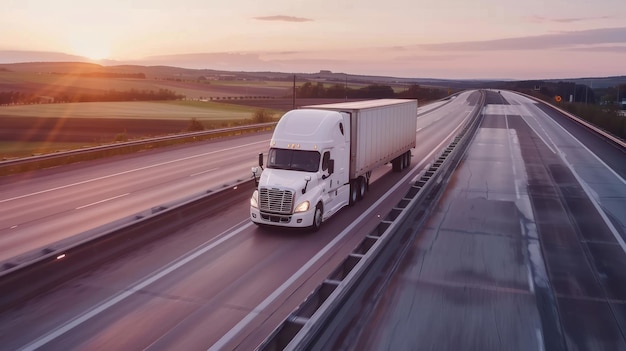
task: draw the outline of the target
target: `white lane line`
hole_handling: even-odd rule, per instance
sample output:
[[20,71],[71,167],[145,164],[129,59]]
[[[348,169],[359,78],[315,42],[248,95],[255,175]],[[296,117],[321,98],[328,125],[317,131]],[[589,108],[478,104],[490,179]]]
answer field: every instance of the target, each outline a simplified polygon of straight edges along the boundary
[[14,200],[20,199],[49,192],[68,188],[73,186],[85,184],[96,181],[110,178],[121,175],[152,168],[196,158],[218,153],[220,152],[233,150],[261,143],[268,143],[270,139],[261,141],[213,151],[194,155],[178,159],[154,164],[147,166],[129,170],[104,176],[78,182],[57,187],[44,190],[11,198],[0,200],[0,203],[8,202]]
[[123,197],[128,195],[131,193],[127,193],[120,195],[109,198],[92,203],[82,206],[76,208],[76,210],[84,209],[85,208],[99,204],[106,202]]
[[[532,125],[525,120],[525,116],[521,116],[522,118],[526,123],[533,131],[544,143],[554,154],[558,153],[556,151],[542,136]],[[551,142],[556,148],[556,144],[545,130],[541,125],[541,124],[538,120],[537,121],[531,113],[530,116],[531,118],[536,121],[544,132],[546,136]]]
[[240,233],[254,224],[247,219],[226,230],[225,233],[247,221],[248,223],[230,233],[225,235],[218,239],[219,236],[207,242],[194,251],[192,251],[162,268],[147,276],[136,284],[103,302],[87,312],[77,317],[58,328],[52,331],[32,342],[20,348],[20,350],[29,351],[33,351],[40,348],[78,326],[110,308],[132,295],[136,292],[146,287],[193,260]]
[[604,211],[599,203],[595,198],[591,189],[587,184],[577,173],[574,168],[567,160],[562,152],[559,152],[559,155],[564,163],[565,163],[581,186],[586,194],[605,223],[614,236],[616,240],[619,244],[626,254],[626,243],[614,226]]
[[209,351],[215,351],[223,349],[229,343],[250,323],[281,295],[292,285],[298,280],[316,263],[324,256],[347,235],[350,231],[367,217],[388,197],[400,186],[404,184],[424,163],[429,161],[433,154],[438,151],[441,146],[457,132],[471,114],[469,114],[462,123],[461,123],[435,148],[425,157],[406,175],[371,206],[331,241],[278,288],[258,305],[247,315],[231,329],[225,334],[213,345],[209,349]]
[[[547,117],[548,120],[553,124],[557,126],[561,129],[581,146],[602,164],[606,168],[620,181],[626,186],[626,181],[610,167],[598,156],[588,148],[579,140],[575,137],[567,130],[539,108],[535,107],[537,110]],[[528,98],[525,99],[529,100]]]
[[417,130],[416,128],[416,132],[418,132],[424,128],[418,128]]
[[18,225],[13,225],[15,226],[10,227],[10,229],[14,229],[18,227]]
[[192,177],[200,175],[214,171],[220,169],[218,168],[214,168],[212,169],[211,169],[204,171],[196,173],[190,175],[190,177]]
[[509,152],[511,161],[512,169],[514,180],[514,186],[517,200],[521,199],[520,198],[520,193],[518,187],[521,182],[519,180],[515,164],[515,159],[513,155],[513,148],[511,140],[511,136],[515,135],[516,131],[509,129],[508,118],[506,114],[504,114],[505,120],[505,124],[507,132],[507,140],[509,148]]
[[538,351],[544,351],[544,346],[542,333],[540,329],[536,327],[535,332],[536,330],[536,335],[538,346]]

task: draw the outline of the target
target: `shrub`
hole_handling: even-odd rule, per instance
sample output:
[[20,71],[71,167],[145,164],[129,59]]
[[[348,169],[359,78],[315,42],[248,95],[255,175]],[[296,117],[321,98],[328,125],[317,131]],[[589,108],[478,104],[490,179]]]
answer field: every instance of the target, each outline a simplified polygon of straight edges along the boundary
[[256,124],[263,123],[271,122],[273,119],[273,114],[268,111],[264,109],[259,109],[255,111],[253,115],[252,122]]
[[205,126],[199,121],[195,118],[190,119],[190,123],[187,128],[187,132],[203,131],[205,130]]

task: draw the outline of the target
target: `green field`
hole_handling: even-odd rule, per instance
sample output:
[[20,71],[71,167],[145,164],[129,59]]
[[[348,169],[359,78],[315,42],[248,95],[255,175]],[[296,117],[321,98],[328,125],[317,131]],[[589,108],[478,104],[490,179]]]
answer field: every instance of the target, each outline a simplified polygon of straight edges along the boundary
[[114,118],[147,119],[188,120],[194,118],[201,121],[222,120],[234,120],[251,119],[257,108],[213,102],[185,101],[167,101],[165,102],[100,102],[28,105],[6,106],[0,106],[0,117],[35,117],[44,118],[48,117],[69,118]]

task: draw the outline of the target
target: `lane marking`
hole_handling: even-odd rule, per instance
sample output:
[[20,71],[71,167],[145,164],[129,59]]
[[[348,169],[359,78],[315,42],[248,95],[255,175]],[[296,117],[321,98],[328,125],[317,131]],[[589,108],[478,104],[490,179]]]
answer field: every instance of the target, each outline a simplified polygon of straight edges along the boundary
[[535,329],[536,333],[537,340],[538,346],[538,351],[544,351],[544,346],[542,333],[540,329],[538,328]]
[[626,243],[614,226],[598,202],[593,195],[591,188],[588,185],[577,173],[574,168],[567,160],[562,152],[559,152],[559,155],[564,163],[565,163],[581,186],[595,208],[607,226],[614,236],[616,240],[621,247],[626,254]]
[[15,226],[10,227],[10,229],[14,229],[18,227],[18,225],[13,225]]
[[535,107],[535,108],[549,119],[553,124],[557,126],[561,129],[581,146],[593,156],[597,160],[605,167],[620,181],[626,186],[626,181],[610,167],[598,156],[588,148],[579,140],[575,137],[567,130],[539,108]]
[[[33,351],[38,349],[107,310],[134,294],[135,292],[143,289],[209,251],[237,235],[254,224],[247,218],[201,246],[142,279],[137,283],[101,303],[90,310],[78,316],[56,329],[20,348],[25,351]],[[425,161],[430,158],[445,141],[450,138],[464,123],[460,123],[449,135],[403,178],[377,201],[364,213],[322,250],[327,251],[370,213],[376,207],[418,170]],[[267,298],[258,306],[253,311],[259,311],[259,306],[265,306],[263,309],[279,296],[287,287],[301,275],[323,255],[321,251],[313,258],[278,289]],[[210,349],[214,349],[220,342],[230,341],[225,337],[232,338],[240,332],[237,327],[244,328],[258,313],[252,312],[241,321],[215,344]],[[249,222],[230,233],[227,233],[245,222]],[[469,114],[464,120],[468,120]]]
[[[147,276],[134,285],[117,294],[101,303],[97,306],[66,323],[62,326],[50,332],[30,343],[20,348],[20,350],[29,351],[33,351],[56,339],[71,330],[77,327],[129,297],[139,290],[143,289],[181,267],[226,241],[237,235],[254,224],[247,218],[225,231],[217,237],[210,240],[195,250],[188,253],[160,269]],[[228,234],[227,232],[247,221],[248,223]]]
[[418,132],[424,128],[418,128],[417,130],[416,128],[416,132]]
[[[557,153],[555,149],[551,146],[534,127],[526,120],[524,115],[523,115],[521,116],[524,121],[533,131],[544,143],[550,150],[551,151],[555,154]],[[552,139],[547,132],[542,126],[540,122],[528,111],[529,112],[529,116],[537,123],[554,146],[556,149],[556,144]]]
[[82,206],[76,208],[76,210],[84,209],[85,208],[96,205],[106,202],[123,197],[128,195],[131,193],[127,193],[120,195],[109,198],[92,203]]
[[190,177],[192,177],[204,174],[210,172],[220,169],[218,168],[215,168],[211,169],[204,171],[196,173],[190,175]]
[[138,168],[120,172],[87,180],[52,188],[23,195],[1,200],[0,203],[2,203],[37,195],[68,188],[73,186],[85,184],[100,180],[111,178],[117,176],[126,174],[157,167],[178,162],[206,156],[218,153],[220,152],[233,150],[257,144],[268,143],[269,139],[261,141],[242,145],[194,155],[174,160],[167,161]]
[[514,186],[517,200],[521,199],[520,198],[520,193],[518,187],[518,183],[519,185],[520,181],[518,178],[517,172],[515,164],[515,159],[513,155],[513,147],[511,142],[512,132],[516,134],[516,131],[514,130],[509,129],[508,118],[506,114],[504,114],[505,120],[505,124],[507,132],[507,140],[509,148],[509,154],[511,161],[512,168],[514,180]]
[[470,113],[445,139],[405,175],[405,176],[383,195],[363,213],[306,263],[288,279],[250,312],[208,349],[208,351],[215,351],[223,349],[229,343],[240,333],[259,315],[292,285],[298,280],[316,263],[324,256],[347,235],[350,231],[367,217],[388,197],[399,187],[405,183],[414,173],[420,170],[421,165],[430,160],[432,156],[446,140],[450,139],[471,115]]
[[[626,253],[626,243],[614,226],[599,203],[593,195],[593,192],[591,188],[578,174],[572,165],[566,158],[564,154],[555,143],[555,147],[558,151],[557,153],[562,161],[568,168],[574,176],[577,181],[581,186],[583,190],[606,225],[609,229],[624,252]],[[624,180],[601,160],[590,150],[571,134],[547,115],[548,119],[558,126],[572,138],[575,140],[592,155],[597,159],[620,180],[625,184]],[[545,140],[541,139],[545,145],[549,147]],[[540,109],[539,111],[543,113]]]
[[[515,190],[517,201],[514,201],[519,210],[521,197],[519,187],[525,183],[523,178],[519,178],[516,165],[516,160],[514,156],[513,145],[511,138],[515,136],[518,140],[517,146],[515,150],[521,154],[521,147],[519,144],[519,138],[515,129],[509,129],[508,117],[505,113],[505,123],[507,131],[507,139],[509,148],[509,152],[513,173]],[[530,260],[526,262],[528,284],[530,292],[534,295],[535,293],[535,289]],[[528,234],[523,223],[520,219],[520,228],[522,234],[526,232]],[[527,189],[525,187],[524,201],[530,202],[530,199],[527,193]],[[520,172],[521,172],[528,177],[525,164],[521,167]],[[528,219],[535,223],[535,219],[531,211],[528,215]],[[525,124],[529,125],[527,121],[523,120]],[[532,240],[529,236],[528,241]],[[532,130],[537,134],[537,131]]]

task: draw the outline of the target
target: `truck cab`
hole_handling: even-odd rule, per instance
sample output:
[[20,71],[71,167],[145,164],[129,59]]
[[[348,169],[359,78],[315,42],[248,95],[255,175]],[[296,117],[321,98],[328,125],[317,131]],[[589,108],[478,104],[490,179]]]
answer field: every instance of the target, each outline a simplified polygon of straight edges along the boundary
[[303,109],[287,112],[281,119],[277,125],[271,140],[265,169],[261,157],[259,167],[253,167],[253,173],[259,184],[251,197],[250,217],[255,224],[290,227],[307,227],[317,230],[324,221],[349,203],[350,129],[350,115],[341,112],[310,109]]

